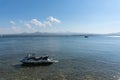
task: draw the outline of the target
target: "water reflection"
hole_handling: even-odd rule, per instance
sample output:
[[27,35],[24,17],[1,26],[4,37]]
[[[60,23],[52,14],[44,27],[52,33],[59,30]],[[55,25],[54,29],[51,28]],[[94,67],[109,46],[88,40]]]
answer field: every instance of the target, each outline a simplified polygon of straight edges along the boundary
[[16,68],[20,68],[33,67],[37,67],[44,66],[44,67],[52,65],[53,64],[37,64],[33,65],[29,64],[17,64],[12,66]]

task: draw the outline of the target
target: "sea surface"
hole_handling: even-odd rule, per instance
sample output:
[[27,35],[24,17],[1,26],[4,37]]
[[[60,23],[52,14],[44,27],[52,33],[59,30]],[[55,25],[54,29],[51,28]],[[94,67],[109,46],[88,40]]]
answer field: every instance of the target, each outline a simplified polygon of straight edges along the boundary
[[[120,80],[120,37],[115,37],[109,36],[111,37],[105,36],[90,36],[86,38],[79,36],[44,36],[40,37],[0,37],[0,80]],[[38,56],[48,55],[52,58],[59,61],[58,63],[54,63],[50,65],[45,66],[39,65],[41,66],[22,66],[20,60],[30,53],[34,53]]]

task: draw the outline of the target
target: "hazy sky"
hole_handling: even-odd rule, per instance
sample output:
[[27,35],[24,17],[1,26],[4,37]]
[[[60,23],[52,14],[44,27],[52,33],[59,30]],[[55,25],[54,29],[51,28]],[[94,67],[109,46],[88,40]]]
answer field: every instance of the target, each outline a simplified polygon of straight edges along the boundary
[[120,0],[0,0],[0,34],[20,33],[23,32],[65,32],[90,33],[105,33],[120,32]]

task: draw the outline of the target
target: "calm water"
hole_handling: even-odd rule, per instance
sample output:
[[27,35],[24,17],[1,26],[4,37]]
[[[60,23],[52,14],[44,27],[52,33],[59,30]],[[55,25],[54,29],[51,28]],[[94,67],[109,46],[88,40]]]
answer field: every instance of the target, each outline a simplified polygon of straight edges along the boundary
[[[87,38],[75,36],[70,36],[72,37],[12,37],[0,38],[0,80],[120,80],[120,38],[118,37],[92,37]],[[39,56],[42,55],[48,55],[55,59],[59,60],[59,62],[48,66],[39,66],[29,67],[21,66],[21,63],[18,61],[21,59],[28,53],[37,53],[35,54]]]

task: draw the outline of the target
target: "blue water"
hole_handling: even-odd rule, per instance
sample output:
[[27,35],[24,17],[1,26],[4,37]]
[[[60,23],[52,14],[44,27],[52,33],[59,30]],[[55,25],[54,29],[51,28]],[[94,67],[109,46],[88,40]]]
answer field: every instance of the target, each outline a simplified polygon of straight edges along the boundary
[[[120,38],[118,37],[97,36],[91,36],[88,38],[86,38],[78,36],[73,36],[51,37],[47,37],[43,36],[45,37],[1,37],[0,40],[0,80],[38,80],[87,80],[120,80]],[[22,67],[20,62],[18,61],[21,59],[26,55],[30,53],[34,53],[39,56],[44,55],[48,55],[53,58],[59,60],[59,62],[51,65],[49,66],[42,66],[26,67]]]

